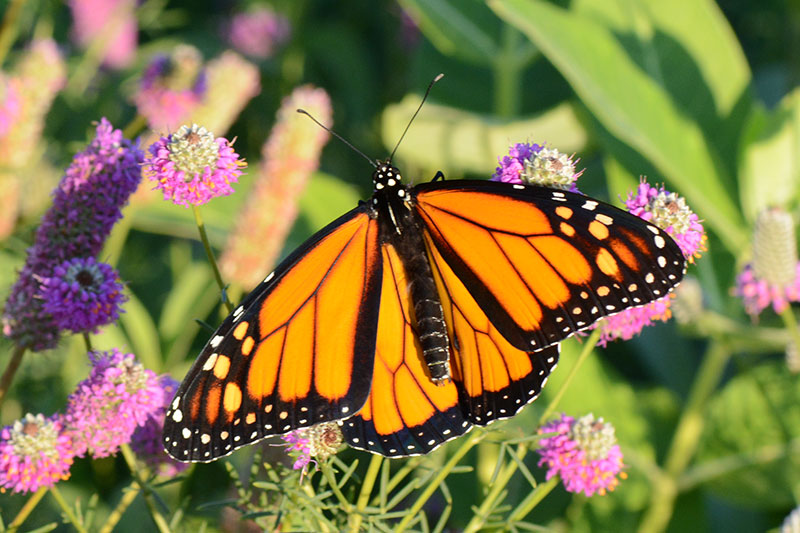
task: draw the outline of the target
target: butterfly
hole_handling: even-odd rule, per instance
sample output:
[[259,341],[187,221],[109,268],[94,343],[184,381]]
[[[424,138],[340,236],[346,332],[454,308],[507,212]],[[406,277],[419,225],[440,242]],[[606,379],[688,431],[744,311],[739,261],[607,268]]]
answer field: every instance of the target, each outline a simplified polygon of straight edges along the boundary
[[169,454],[180,461],[212,461],[256,440],[336,420],[348,445],[389,457],[423,454],[477,426],[512,416],[537,397],[559,359],[559,342],[606,316],[664,297],[682,279],[687,262],[669,234],[641,218],[581,194],[538,186],[475,180],[434,180],[414,186],[404,184],[399,171],[388,161],[375,163],[373,196],[316,233],[269,274],[222,323],[185,377],[166,413],[162,443]]

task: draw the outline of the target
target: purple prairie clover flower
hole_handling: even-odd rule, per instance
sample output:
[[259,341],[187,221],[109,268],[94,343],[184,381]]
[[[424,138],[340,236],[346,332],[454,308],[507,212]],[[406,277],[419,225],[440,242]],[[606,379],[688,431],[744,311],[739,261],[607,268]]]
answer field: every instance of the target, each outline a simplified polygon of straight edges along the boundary
[[281,436],[284,441],[288,443],[287,453],[297,454],[293,466],[294,470],[302,470],[303,475],[307,474],[308,465],[312,462],[323,461],[337,452],[343,441],[342,434],[338,424],[334,422],[326,422],[306,428],[302,428]]
[[238,51],[248,56],[258,59],[266,59],[273,55],[276,49],[288,39],[290,32],[289,22],[287,18],[266,7],[260,7],[247,12],[237,14],[232,17],[226,32],[228,41]]
[[190,126],[183,126],[175,133],[161,138],[149,147],[150,155],[145,162],[145,173],[151,180],[156,182],[156,188],[163,191],[164,199],[185,207],[201,205],[216,197],[231,195],[234,191],[231,184],[236,182],[246,164],[233,149],[231,143],[225,138],[215,138],[213,134],[197,124]]
[[547,468],[546,480],[559,475],[567,492],[578,493],[582,492],[588,497],[596,493],[602,495],[609,491],[613,491],[619,482],[618,477],[623,479],[627,477],[622,470],[624,466],[622,454],[617,444],[613,426],[603,421],[602,417],[596,419],[591,413],[578,419],[562,414],[560,419],[545,425],[539,430],[539,434],[556,434],[540,440],[538,452],[541,457],[538,464]]
[[306,85],[297,88],[283,101],[277,113],[277,121],[262,149],[262,157],[253,186],[230,235],[219,261],[220,269],[225,277],[245,287],[254,287],[262,278],[261,273],[270,270],[279,256],[288,233],[298,215],[298,199],[304,190],[313,172],[318,168],[321,151],[329,137],[328,133],[306,117],[296,112],[299,107],[305,109],[324,124],[330,125],[332,121],[332,111],[330,96],[322,89]]
[[666,322],[671,318],[672,314],[670,307],[673,295],[671,294],[638,307],[627,309],[614,315],[605,318],[598,324],[601,329],[601,336],[597,344],[604,347],[611,341],[618,339],[629,340],[639,334],[644,327],[652,325],[658,321]]
[[178,45],[170,55],[157,55],[144,71],[138,92],[134,95],[133,100],[140,114],[145,117],[151,129],[158,131],[166,131],[173,130],[188,119],[205,95],[207,87],[202,56],[196,48],[186,45]]
[[37,351],[54,347],[58,339],[59,329],[52,316],[43,309],[44,302],[41,298],[41,280],[52,276],[54,269],[68,260],[78,257],[94,257],[99,253],[114,224],[122,217],[121,210],[140,182],[143,154],[136,143],[124,139],[120,130],[116,130],[105,118],[97,125],[96,136],[85,150],[77,154],[53,194],[53,204],[43,217],[18,280],[12,288],[3,312],[3,333],[18,345]]
[[575,166],[579,160],[575,160],[553,148],[548,148],[544,145],[525,143],[518,143],[511,146],[509,150],[509,155],[498,158],[499,165],[491,179],[495,181],[518,184],[527,183],[577,192],[576,180],[582,175],[583,170],[578,171]]
[[60,330],[69,330],[74,333],[87,332],[97,332],[98,327],[115,322],[118,319],[122,303],[127,300],[123,292],[123,287],[118,274],[109,264],[97,262],[93,257],[87,258],[74,258],[56,266],[51,276],[41,279],[43,307],[44,312],[50,314]]
[[83,456],[88,453],[94,457],[103,457],[115,454],[121,445],[129,443],[137,427],[144,425],[164,404],[164,392],[156,375],[136,361],[134,355],[114,349],[110,352],[91,352],[89,356],[92,368],[88,377],[80,383],[69,397],[65,417],[66,430],[73,439],[76,455]]
[[[74,23],[73,30],[73,39],[84,48],[89,47],[96,38],[103,37],[107,39],[103,44],[104,57],[103,61],[106,66],[117,69],[125,68],[132,62],[135,56],[137,41],[137,22],[135,11],[137,4],[136,0],[70,0],[68,5],[71,9]],[[113,31],[108,31],[109,25],[113,25]]]
[[74,454],[70,437],[63,432],[63,423],[59,416],[47,418],[42,415],[27,414],[25,417],[0,430],[0,493],[9,490],[16,492],[33,492],[42,487],[51,487],[60,481],[68,478],[70,468],[73,462]]
[[166,454],[161,440],[166,410],[176,391],[179,383],[168,375],[161,375],[157,381],[160,398],[156,400],[157,407],[150,415],[144,423],[136,428],[132,436],[131,445],[132,450],[157,474],[167,477],[173,477],[189,467],[189,463],[182,463],[174,460]]
[[746,312],[755,317],[770,305],[776,313],[781,313],[789,307],[790,303],[800,301],[800,263],[798,257],[793,217],[782,209],[775,208],[765,210],[759,214],[755,225],[753,241],[753,260],[745,265],[737,278],[734,294],[742,298]]

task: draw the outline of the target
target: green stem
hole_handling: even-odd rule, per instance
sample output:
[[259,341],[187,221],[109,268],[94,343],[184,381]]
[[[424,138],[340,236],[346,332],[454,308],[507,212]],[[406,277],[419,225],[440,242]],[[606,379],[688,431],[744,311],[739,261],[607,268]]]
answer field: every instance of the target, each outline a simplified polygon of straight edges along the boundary
[[16,346],[0,380],[0,407],[1,407],[15,375],[19,367],[26,347]]
[[322,472],[333,492],[339,501],[343,511],[349,515],[352,511],[352,504],[347,499],[341,491],[335,478],[332,473],[330,463],[326,462],[319,466]]
[[520,66],[515,61],[516,52],[520,39],[520,33],[509,25],[505,25],[502,30],[503,48],[493,65],[494,83],[494,112],[498,117],[509,118],[513,117],[518,113],[520,100],[519,88],[520,84]]
[[92,344],[91,342],[91,338],[88,332],[83,332],[82,337],[83,335],[84,342],[86,346],[88,352],[92,352],[93,350]]
[[138,481],[134,481],[130,486],[124,489],[122,497],[119,502],[113,510],[104,524],[99,530],[99,533],[112,533],[124,513],[139,494],[139,485]]
[[410,523],[417,515],[425,504],[466,453],[482,440],[487,433],[483,432],[478,433],[474,432],[466,436],[462,444],[444,466],[436,475],[422,492],[395,529],[395,533],[401,533],[408,527]]
[[221,292],[223,302],[229,313],[233,311],[233,307],[226,295],[226,290],[212,249],[210,245],[200,211],[198,206],[193,205],[192,207],[195,219],[200,235],[201,240],[205,249],[208,259],[212,267],[215,279]]
[[18,27],[17,22],[23,6],[27,0],[11,0],[6,9],[0,28],[0,65],[2,65],[18,33]]
[[120,448],[124,459],[128,466],[135,481],[141,490],[146,504],[153,520],[160,533],[170,533],[170,528],[165,519],[157,508],[154,501],[152,489],[145,483],[140,474],[136,463],[136,459],[135,455],[128,444],[123,444]]
[[349,531],[353,533],[358,533],[363,519],[363,513],[366,508],[376,480],[378,476],[383,457],[379,455],[372,455],[364,481],[362,484],[357,502],[355,511],[351,516]]
[[66,516],[68,520],[78,533],[87,533],[87,531],[83,525],[76,516],[61,494],[58,488],[55,485],[49,489],[54,498]]
[[662,475],[656,478],[651,495],[651,502],[644,514],[639,530],[640,533],[657,533],[666,529],[672,516],[676,499],[678,495],[678,480],[695,454],[704,426],[703,412],[709,398],[719,383],[725,368],[731,356],[731,352],[728,346],[714,339],[709,347],[691,389],[684,409],[675,431],[672,441],[666,455]]
[[793,343],[796,349],[800,349],[800,330],[798,326],[796,318],[790,306],[787,306],[780,314],[782,320],[786,328],[789,332]]
[[22,524],[27,518],[34,508],[36,507],[48,490],[46,487],[42,487],[29,498],[12,521],[8,526],[7,533],[14,533]]
[[506,522],[512,524],[525,518],[538,503],[542,501],[558,484],[560,480],[559,476],[555,476],[544,483],[540,483],[535,489],[531,491],[525,499],[512,511]]
[[582,349],[576,362],[571,369],[565,380],[539,419],[539,424],[544,425],[555,410],[578,371],[596,345],[600,338],[601,332],[601,328],[594,329],[583,345]]
[[145,117],[141,114],[137,114],[131,122],[123,128],[123,136],[126,138],[131,139],[137,135],[143,130],[147,127],[147,121]]

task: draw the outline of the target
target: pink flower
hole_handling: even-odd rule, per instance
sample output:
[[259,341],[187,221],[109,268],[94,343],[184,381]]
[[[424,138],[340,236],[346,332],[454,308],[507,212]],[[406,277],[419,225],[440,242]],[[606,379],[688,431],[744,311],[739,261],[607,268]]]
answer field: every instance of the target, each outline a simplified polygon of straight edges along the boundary
[[303,475],[307,474],[308,465],[319,460],[323,461],[337,452],[343,441],[341,430],[336,422],[327,422],[296,430],[280,437],[289,444],[287,453],[297,454],[293,466],[294,470],[302,470]]
[[613,426],[590,414],[578,419],[562,414],[560,419],[545,425],[539,430],[539,434],[555,433],[555,435],[541,439],[537,451],[541,457],[538,464],[547,468],[546,480],[559,475],[566,490],[573,493],[583,492],[588,497],[596,493],[603,495],[612,490],[619,484],[618,476],[624,479],[627,475],[621,470],[624,466],[622,454],[617,444]]
[[[135,13],[136,5],[136,0],[71,0],[69,4],[72,11],[74,21],[73,34],[74,39],[85,48],[98,38],[105,38],[103,49],[105,53],[104,64],[115,69],[120,69],[129,66],[134,59],[137,45],[137,21]],[[109,26],[113,24],[113,31],[109,32]]]
[[273,55],[275,49],[288,39],[290,32],[288,19],[268,8],[262,7],[243,13],[239,13],[231,19],[227,33],[228,40],[235,49],[244,54],[259,59],[266,59]]
[[578,160],[573,161],[571,157],[564,154],[555,149],[548,148],[544,145],[524,143],[518,143],[511,146],[509,150],[509,155],[498,159],[499,165],[490,180],[519,184],[526,183],[578,192],[576,181],[582,174],[583,170],[577,171],[576,166]]

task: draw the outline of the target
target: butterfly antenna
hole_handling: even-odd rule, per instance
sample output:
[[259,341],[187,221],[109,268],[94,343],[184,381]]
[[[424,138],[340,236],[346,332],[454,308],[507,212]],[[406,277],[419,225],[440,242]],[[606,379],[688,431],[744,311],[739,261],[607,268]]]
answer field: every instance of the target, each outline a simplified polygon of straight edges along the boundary
[[395,153],[399,146],[409,129],[414,120],[420,111],[428,96],[434,84],[438,82],[445,75],[442,73],[440,73],[430,82],[422,99],[419,105],[411,119],[409,121],[404,131],[397,142],[388,160],[390,162],[393,160]]
[[345,144],[358,154],[365,158],[373,167],[377,168],[377,163],[370,158],[344,138],[340,135],[328,127],[324,125],[320,122],[308,112],[304,109],[298,108],[296,111],[307,116],[314,122],[322,128],[329,133],[334,136]]

